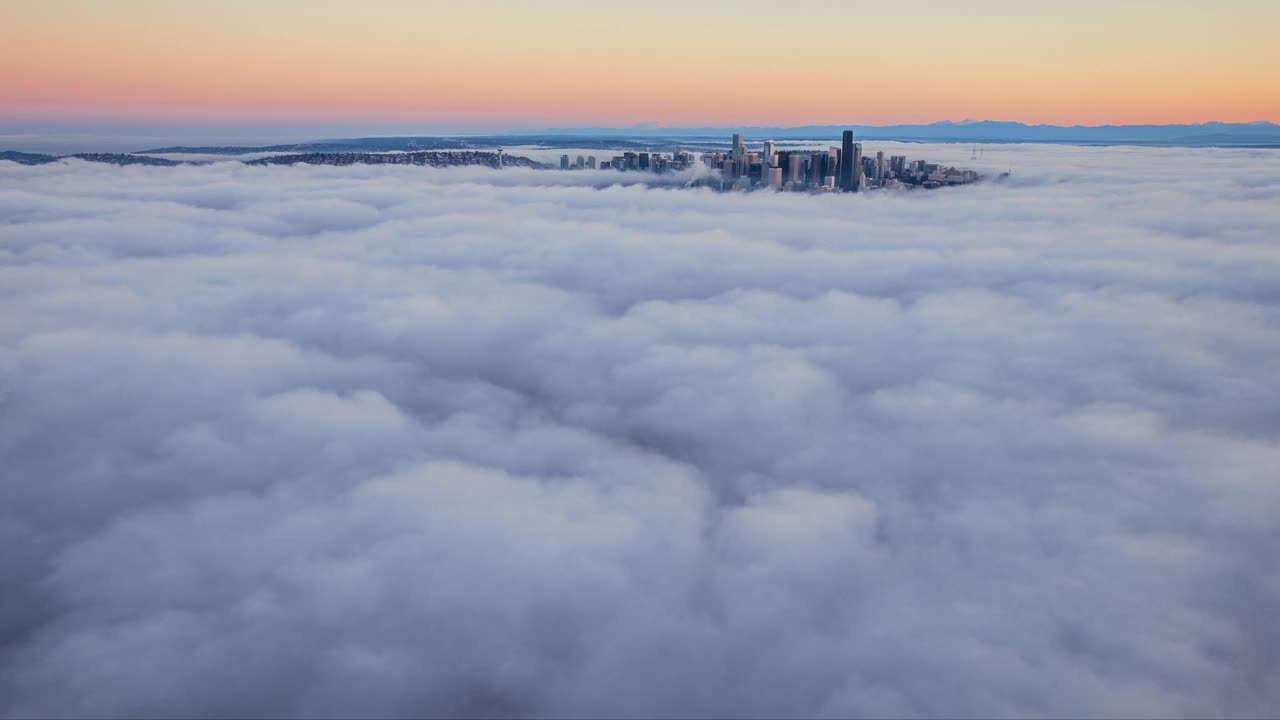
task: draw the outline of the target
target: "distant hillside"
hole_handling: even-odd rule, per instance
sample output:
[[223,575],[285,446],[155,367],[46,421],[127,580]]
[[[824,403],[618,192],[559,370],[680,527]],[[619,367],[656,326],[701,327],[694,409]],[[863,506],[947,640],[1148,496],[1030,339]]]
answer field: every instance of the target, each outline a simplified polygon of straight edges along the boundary
[[[497,167],[497,156],[496,152],[466,151],[443,152],[439,151],[420,151],[416,152],[381,153],[323,152],[292,153],[261,158],[244,163],[255,166],[276,165],[289,165],[300,163],[317,165],[392,164],[438,167],[469,166]],[[7,160],[27,165],[40,165],[70,158],[119,165],[172,166],[204,163],[179,161],[136,154],[88,153],[58,156],[8,151],[0,151],[0,160]],[[545,169],[555,167],[521,156],[503,154],[504,167],[522,167]],[[251,151],[239,147],[237,154]]]
[[88,161],[123,165],[174,166],[184,164],[182,162],[166,159],[130,154],[104,153],[78,153],[64,157],[74,158]]
[[29,153],[13,151],[0,151],[0,161],[10,161],[26,165],[42,164],[56,159],[56,157],[51,155]]
[[70,155],[60,156],[27,153],[11,151],[0,151],[0,160],[8,160],[27,165],[34,165],[45,164],[68,158],[80,159],[85,161],[123,165],[171,166],[182,164],[176,161],[129,154],[107,153],[78,153]]
[[[319,152],[271,156],[248,161],[247,165],[290,165],[298,163],[317,165],[389,164],[440,167],[471,166],[497,167],[497,154],[493,152],[465,151],[449,152],[424,151],[420,152],[382,153],[323,153]],[[525,157],[504,154],[503,161],[505,167],[525,167],[541,169],[554,167]]]
[[146,155],[171,154],[219,154],[236,155],[248,152],[296,152],[306,148],[308,144],[292,144],[288,145],[255,146],[249,149],[243,146],[209,146],[205,147],[183,146],[173,146],[137,151],[133,154]]
[[654,144],[652,139],[629,139],[608,136],[534,135],[514,135],[449,137],[417,136],[320,140],[288,145],[252,146],[174,146],[138,151],[140,155],[174,154],[237,155],[263,153],[316,154],[403,152],[494,149],[510,145],[533,145],[582,149],[618,150],[630,147],[641,151]]
[[223,154],[230,155],[265,152],[304,153],[374,152],[444,150],[500,146],[501,142],[483,142],[475,144],[464,138],[436,137],[372,137],[347,139],[328,139],[281,145],[243,147],[229,146],[202,147],[198,146],[174,146],[144,150],[137,153],[150,155],[161,154]]

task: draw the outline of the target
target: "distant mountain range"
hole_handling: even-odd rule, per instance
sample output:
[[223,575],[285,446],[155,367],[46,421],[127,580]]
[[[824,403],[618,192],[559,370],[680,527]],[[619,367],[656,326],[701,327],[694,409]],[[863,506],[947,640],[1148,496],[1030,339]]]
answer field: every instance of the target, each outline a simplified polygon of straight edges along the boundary
[[650,123],[624,128],[556,128],[534,132],[523,130],[510,132],[510,136],[551,135],[589,137],[721,138],[740,132],[752,139],[805,139],[838,138],[843,130],[852,129],[859,140],[888,140],[942,142],[1121,144],[1188,146],[1280,146],[1280,125],[1271,122],[1229,123],[1213,122],[1198,124],[1073,126],[1039,125],[999,121],[948,121],[929,124],[880,126],[856,125],[817,125],[793,127],[714,127],[680,128],[663,127]]

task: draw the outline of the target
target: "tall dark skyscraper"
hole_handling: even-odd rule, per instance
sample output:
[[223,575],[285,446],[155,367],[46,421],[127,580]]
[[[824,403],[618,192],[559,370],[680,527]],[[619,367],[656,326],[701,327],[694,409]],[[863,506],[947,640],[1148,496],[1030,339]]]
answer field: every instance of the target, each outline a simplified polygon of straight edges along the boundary
[[854,191],[854,152],[853,133],[850,129],[843,132],[838,176],[837,181],[840,188],[845,191]]

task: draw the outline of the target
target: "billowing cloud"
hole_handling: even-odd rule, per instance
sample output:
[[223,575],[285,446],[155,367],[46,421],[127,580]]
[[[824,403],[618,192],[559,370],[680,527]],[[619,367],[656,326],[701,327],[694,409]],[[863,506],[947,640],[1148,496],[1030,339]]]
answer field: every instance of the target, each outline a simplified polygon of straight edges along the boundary
[[[611,173],[395,167],[114,167],[71,161],[36,168],[0,163],[0,713],[12,716],[438,715],[665,716],[1271,715],[1280,704],[1279,549],[1280,389],[1274,363],[1280,355],[1280,183],[1274,151],[1009,147],[988,152],[991,165],[1015,164],[1012,182],[925,193],[817,196],[610,186]],[[911,154],[955,160],[969,148],[913,146]]]

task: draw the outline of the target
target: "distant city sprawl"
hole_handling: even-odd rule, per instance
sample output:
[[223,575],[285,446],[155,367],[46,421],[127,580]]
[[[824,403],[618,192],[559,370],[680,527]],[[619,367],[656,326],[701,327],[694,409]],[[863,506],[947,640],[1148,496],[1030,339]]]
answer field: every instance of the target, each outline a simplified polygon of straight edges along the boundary
[[672,153],[628,151],[598,163],[595,156],[578,155],[572,163],[568,154],[560,156],[561,170],[586,169],[609,169],[660,173],[695,168],[699,162],[716,173],[696,183],[724,190],[764,189],[815,192],[858,192],[872,189],[921,187],[929,189],[950,185],[970,184],[983,178],[977,172],[920,160],[910,161],[903,155],[886,156],[882,151],[872,156],[864,156],[861,143],[853,142],[853,131],[845,130],[840,147],[830,147],[827,151],[776,150],[775,141],[766,139],[760,152],[750,149],[740,133],[734,133],[730,153],[715,152],[693,153],[678,150]]
[[[844,130],[839,147],[777,150],[777,140],[763,140],[755,150],[736,132],[726,153],[722,143],[696,139],[652,145],[633,139],[570,138],[540,137],[515,146],[541,152],[556,147],[590,148],[596,142],[600,152],[621,153],[599,159],[594,155],[560,155],[560,170],[611,170],[642,173],[623,184],[649,184],[648,174],[684,173],[661,181],[722,191],[859,192],[881,189],[928,189],[974,183],[985,178],[978,172],[900,155],[864,154],[862,144],[854,141],[852,130]],[[255,147],[169,147],[131,153],[83,153],[56,155],[8,151],[0,153],[0,158],[29,166],[75,159],[106,164],[172,166],[236,160],[249,165],[404,165],[443,168],[470,166],[551,170],[557,165],[505,151],[496,138],[375,138]],[[979,146],[975,144],[973,160],[978,158]]]

